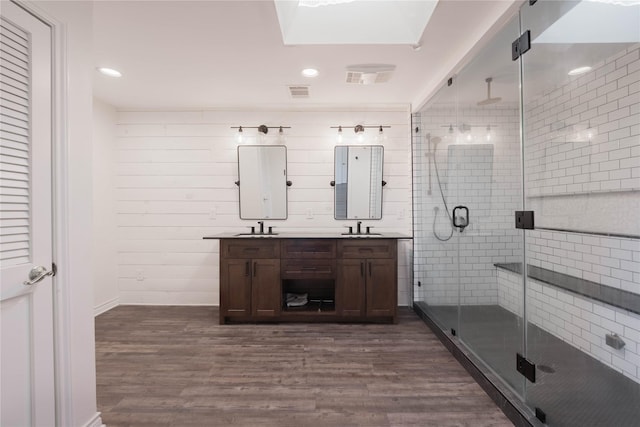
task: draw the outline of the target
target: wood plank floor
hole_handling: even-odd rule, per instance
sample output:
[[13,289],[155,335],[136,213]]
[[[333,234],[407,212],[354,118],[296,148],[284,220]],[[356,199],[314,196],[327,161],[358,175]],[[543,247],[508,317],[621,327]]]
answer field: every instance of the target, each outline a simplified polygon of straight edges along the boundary
[[513,425],[443,346],[422,321],[410,309],[400,309],[398,325],[330,324],[218,325],[217,307],[120,306],[96,318],[96,346],[98,409],[106,426],[337,426],[509,426]]

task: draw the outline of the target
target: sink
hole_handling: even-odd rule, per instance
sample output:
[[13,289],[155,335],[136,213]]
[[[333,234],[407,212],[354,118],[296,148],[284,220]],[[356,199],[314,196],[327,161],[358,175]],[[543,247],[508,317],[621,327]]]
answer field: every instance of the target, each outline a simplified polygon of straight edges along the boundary
[[361,234],[355,233],[342,233],[343,236],[363,237],[374,236],[380,236],[383,234],[379,233],[375,233],[371,232],[372,233],[359,233]]
[[264,233],[263,234],[257,233],[237,233],[239,234],[235,234],[234,237],[269,237],[276,236],[279,234],[277,233],[270,233],[272,234]]

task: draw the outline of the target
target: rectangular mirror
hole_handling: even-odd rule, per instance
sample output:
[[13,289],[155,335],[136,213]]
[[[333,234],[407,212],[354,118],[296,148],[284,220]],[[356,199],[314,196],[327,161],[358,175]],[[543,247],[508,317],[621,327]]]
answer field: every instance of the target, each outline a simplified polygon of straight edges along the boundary
[[335,219],[341,220],[348,219],[381,219],[382,215],[383,154],[384,150],[383,146],[335,146]]
[[238,147],[239,189],[239,210],[241,219],[287,219],[287,163],[285,146],[258,146],[244,145]]

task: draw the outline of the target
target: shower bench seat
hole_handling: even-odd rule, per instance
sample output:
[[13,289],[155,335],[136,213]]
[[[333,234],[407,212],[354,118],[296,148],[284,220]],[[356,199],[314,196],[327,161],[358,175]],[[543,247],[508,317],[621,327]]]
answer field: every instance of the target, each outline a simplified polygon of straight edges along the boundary
[[[636,314],[640,314],[640,294],[633,293],[622,289],[615,288],[588,280],[532,265],[527,265],[527,277],[565,291],[585,297],[616,307],[624,309]],[[521,275],[522,273],[522,263],[495,263],[495,267]]]

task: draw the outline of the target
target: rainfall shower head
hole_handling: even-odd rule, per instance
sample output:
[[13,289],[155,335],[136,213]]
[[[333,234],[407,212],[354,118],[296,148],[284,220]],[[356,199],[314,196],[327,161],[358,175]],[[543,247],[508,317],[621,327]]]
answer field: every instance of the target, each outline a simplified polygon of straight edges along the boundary
[[478,106],[482,106],[489,105],[500,102],[502,98],[500,97],[491,98],[491,87],[492,77],[489,77],[485,79],[485,80],[487,84],[487,99],[481,101],[477,103]]

